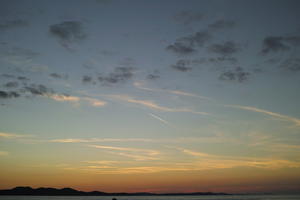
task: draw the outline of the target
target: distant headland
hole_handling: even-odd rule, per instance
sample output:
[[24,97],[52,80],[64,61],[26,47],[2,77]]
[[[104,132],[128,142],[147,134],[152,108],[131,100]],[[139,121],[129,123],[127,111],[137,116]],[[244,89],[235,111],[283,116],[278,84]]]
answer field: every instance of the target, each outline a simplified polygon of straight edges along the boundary
[[94,191],[88,192],[80,191],[70,188],[57,189],[55,188],[46,188],[42,187],[34,189],[35,188],[27,187],[16,187],[12,189],[0,190],[0,195],[21,195],[42,196],[170,196],[175,195],[173,196],[186,195],[230,195],[226,193],[201,192],[187,193],[164,193],[160,194],[156,193],[141,192],[135,193],[108,193],[100,191]]

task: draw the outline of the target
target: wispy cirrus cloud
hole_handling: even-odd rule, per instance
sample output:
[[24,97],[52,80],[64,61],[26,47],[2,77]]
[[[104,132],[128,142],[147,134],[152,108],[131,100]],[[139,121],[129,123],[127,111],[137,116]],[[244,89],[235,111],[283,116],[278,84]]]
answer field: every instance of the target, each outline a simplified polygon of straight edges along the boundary
[[260,113],[274,117],[281,120],[291,122],[295,124],[296,126],[300,126],[300,119],[298,118],[292,117],[290,116],[277,113],[262,109],[254,107],[249,106],[233,105],[225,105],[225,107],[228,107],[240,109],[255,112]]
[[173,108],[162,106],[158,104],[151,100],[143,100],[137,99],[134,97],[133,97],[126,95],[104,95],[107,97],[118,100],[123,101],[130,103],[141,105],[148,108],[165,112],[183,112],[196,114],[205,115],[210,115],[209,113],[205,112],[203,112],[195,111],[189,108]]
[[148,115],[157,120],[169,126],[172,126],[169,122],[165,120],[158,116],[151,113],[148,113]]
[[112,146],[96,145],[89,145],[87,146],[99,149],[108,150],[108,152],[114,154],[131,158],[135,160],[155,160],[159,159],[158,157],[160,154],[160,152],[156,150],[148,149],[135,148],[123,147]]
[[213,99],[209,97],[203,96],[196,94],[184,91],[178,90],[169,90],[165,89],[151,88],[145,87],[143,83],[141,82],[134,82],[134,85],[136,88],[148,91],[157,92],[161,92],[179,95],[181,96],[185,96],[194,97],[207,100],[213,100]]
[[32,137],[32,135],[24,135],[20,134],[8,133],[0,132],[0,138],[12,139],[21,138]]
[[192,156],[201,158],[201,161],[197,161],[194,163],[203,163],[202,167],[207,167],[207,169],[225,168],[246,167],[262,168],[267,169],[293,168],[299,168],[300,166],[300,162],[298,161],[292,161],[283,159],[263,157],[246,157],[236,156],[238,157],[232,156],[224,156],[209,154],[206,153],[189,150],[190,149],[178,148],[184,153]]

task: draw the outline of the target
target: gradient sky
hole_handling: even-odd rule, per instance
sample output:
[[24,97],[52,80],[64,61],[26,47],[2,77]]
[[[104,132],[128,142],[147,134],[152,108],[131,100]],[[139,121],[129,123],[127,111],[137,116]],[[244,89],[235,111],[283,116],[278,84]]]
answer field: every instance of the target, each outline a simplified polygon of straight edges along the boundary
[[300,191],[300,1],[282,0],[203,0],[199,1],[151,0],[48,0],[0,0],[0,189],[18,186],[47,187],[71,187],[85,191],[96,190],[111,192],[188,192],[203,191],[226,192],[295,192]]

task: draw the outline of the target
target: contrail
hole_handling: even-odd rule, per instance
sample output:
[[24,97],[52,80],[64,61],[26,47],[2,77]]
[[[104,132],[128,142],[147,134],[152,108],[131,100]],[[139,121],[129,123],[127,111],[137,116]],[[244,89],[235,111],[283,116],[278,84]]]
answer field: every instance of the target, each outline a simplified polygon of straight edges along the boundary
[[172,127],[172,125],[167,121],[151,113],[148,113],[148,115],[154,118],[155,119],[156,119],[165,124]]

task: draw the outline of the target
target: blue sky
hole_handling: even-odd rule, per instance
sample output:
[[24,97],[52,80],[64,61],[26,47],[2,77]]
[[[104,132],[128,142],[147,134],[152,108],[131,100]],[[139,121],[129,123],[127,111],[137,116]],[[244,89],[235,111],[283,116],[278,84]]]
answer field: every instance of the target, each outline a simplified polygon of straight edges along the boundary
[[[121,178],[125,173],[133,176],[144,174],[145,183],[154,183],[151,187],[138,187],[139,183],[128,183],[128,188],[101,183],[101,187],[109,191],[190,191],[186,188],[197,182],[193,177],[202,177],[205,170],[207,181],[214,170],[224,170],[222,181],[230,179],[232,186],[218,186],[212,182],[206,189],[222,191],[294,191],[299,185],[299,156],[300,97],[299,93],[300,77],[300,46],[299,1],[223,1],[119,1],[115,0],[85,1],[2,1],[0,8],[0,156],[4,181],[12,178],[8,174],[15,173],[20,177],[0,185],[3,188],[24,184],[35,186],[71,186],[83,189],[99,189],[99,183],[86,186],[91,177],[86,175],[104,177],[108,176]],[[249,178],[243,177],[243,183],[239,184],[238,172],[230,176],[228,170],[237,170],[245,173],[250,167],[257,176],[263,170],[275,170],[266,183],[256,188],[251,187]],[[61,173],[74,174],[83,182],[74,183],[50,177]],[[188,176],[186,185],[178,188],[169,183],[178,181],[182,173]],[[28,179],[37,170],[49,177],[42,181]],[[271,185],[274,180],[286,184],[279,189]],[[168,181],[161,181],[161,175],[166,175],[171,172]],[[205,184],[200,183],[193,191],[200,191]],[[295,177],[288,181],[283,177]],[[15,170],[20,167],[25,170]]]

